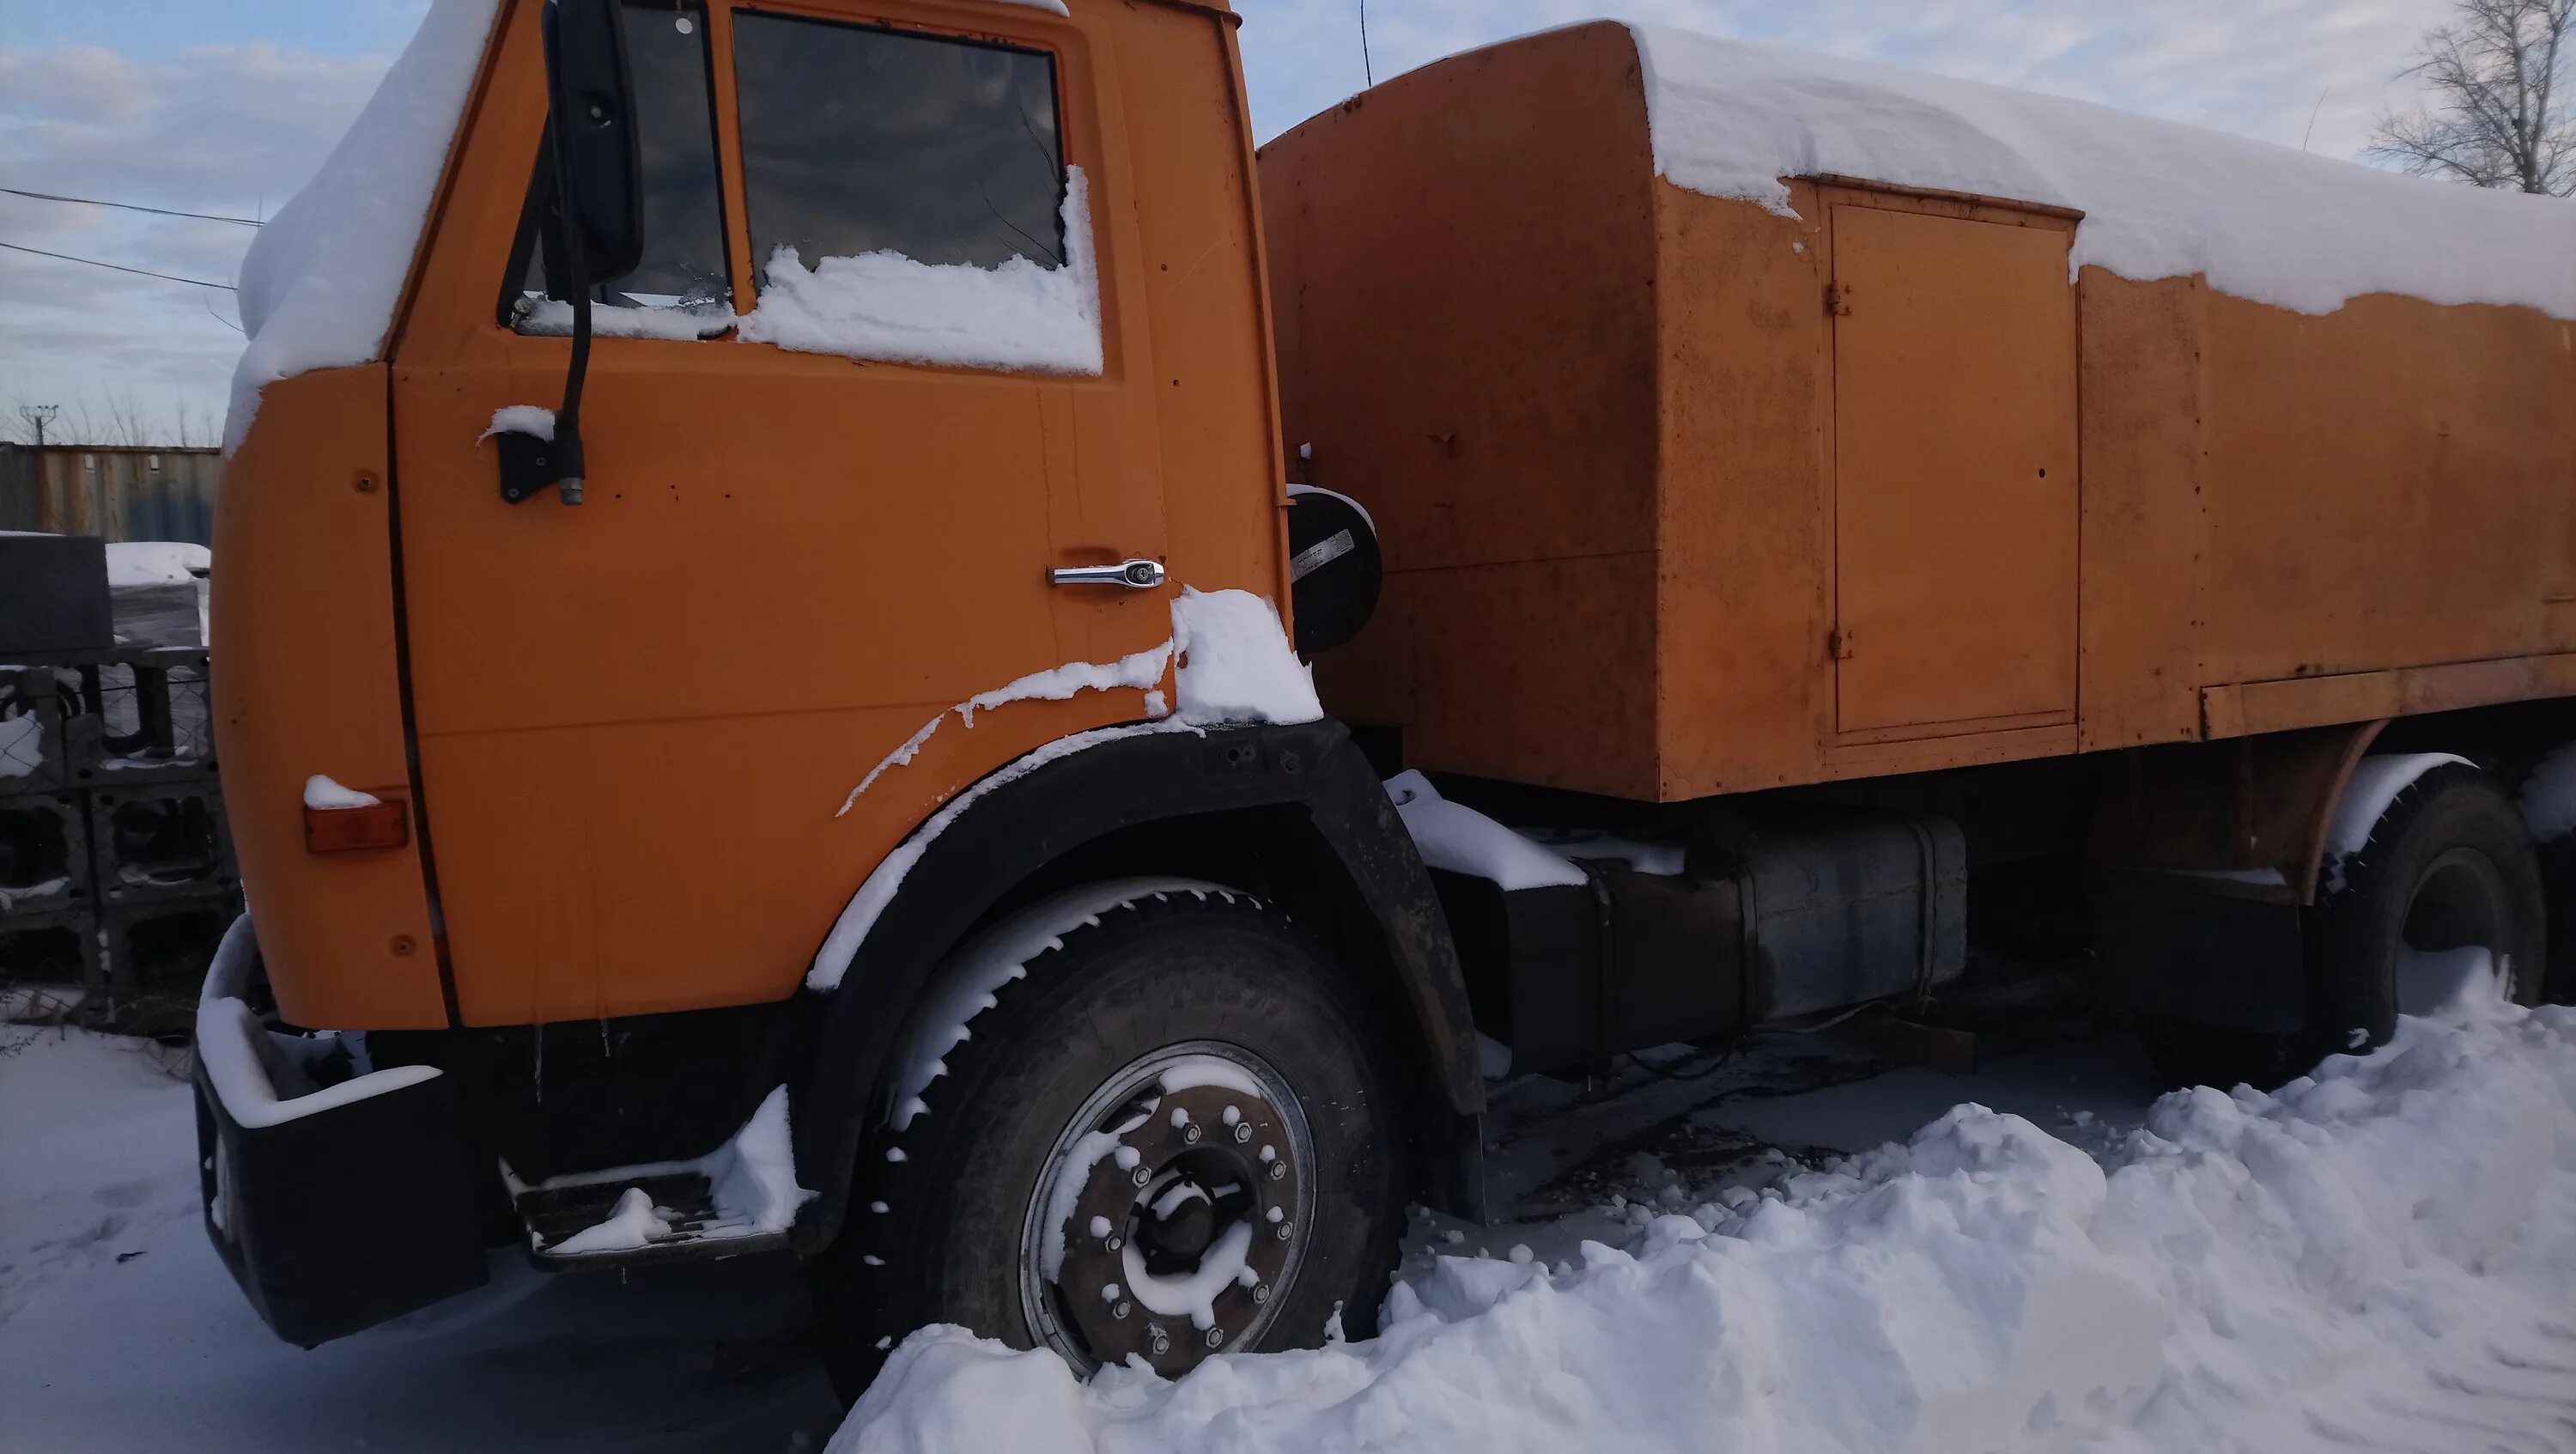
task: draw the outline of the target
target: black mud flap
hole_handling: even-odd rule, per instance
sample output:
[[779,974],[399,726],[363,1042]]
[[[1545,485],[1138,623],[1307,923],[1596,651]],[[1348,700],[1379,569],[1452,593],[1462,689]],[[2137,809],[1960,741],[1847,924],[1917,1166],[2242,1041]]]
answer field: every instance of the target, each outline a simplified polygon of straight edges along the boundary
[[194,1077],[201,1184],[208,1235],[256,1311],[282,1339],[307,1348],[480,1286],[487,1280],[453,1090],[445,1074],[264,1126],[244,1128],[228,1114],[201,1064]]

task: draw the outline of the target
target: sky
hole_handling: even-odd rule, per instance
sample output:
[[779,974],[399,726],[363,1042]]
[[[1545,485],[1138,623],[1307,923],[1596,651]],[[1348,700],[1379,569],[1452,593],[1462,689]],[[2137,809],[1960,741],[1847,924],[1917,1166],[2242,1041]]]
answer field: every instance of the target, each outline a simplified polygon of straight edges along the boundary
[[[1451,53],[1546,27],[1605,14],[2055,93],[2353,158],[2382,107],[2412,104],[2414,85],[2398,78],[2421,32],[2445,19],[2450,0],[1490,0],[1368,0],[1365,62],[1358,0],[1236,0],[1256,134],[1263,140],[1378,80]],[[244,218],[271,215],[313,172],[418,22],[424,0],[0,0],[0,186]],[[20,404],[60,404],[54,438],[82,432],[93,442],[213,443],[241,339],[230,293],[0,250],[0,438],[26,439]],[[0,241],[217,283],[231,283],[253,230],[238,223],[149,216],[0,194]]]

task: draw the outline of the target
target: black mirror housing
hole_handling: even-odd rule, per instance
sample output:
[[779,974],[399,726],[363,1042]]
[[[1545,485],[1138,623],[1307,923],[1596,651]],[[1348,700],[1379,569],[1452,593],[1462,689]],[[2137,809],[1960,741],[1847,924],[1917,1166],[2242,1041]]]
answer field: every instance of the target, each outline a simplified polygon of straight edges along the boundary
[[618,0],[546,0],[543,25],[557,194],[567,247],[580,251],[574,274],[592,286],[622,278],[639,266],[643,247],[640,164],[631,80]]

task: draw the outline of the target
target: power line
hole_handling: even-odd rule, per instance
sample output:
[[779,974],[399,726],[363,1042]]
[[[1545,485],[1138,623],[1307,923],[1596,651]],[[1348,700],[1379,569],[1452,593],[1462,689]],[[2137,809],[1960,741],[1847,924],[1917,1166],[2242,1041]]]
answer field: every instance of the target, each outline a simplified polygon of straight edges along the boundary
[[0,248],[54,259],[86,264],[122,272],[197,286],[232,291],[238,291],[233,285],[190,278],[121,265],[90,258],[68,255],[1,241]]
[[0,187],[0,193],[56,202],[120,209],[165,216],[217,221],[255,227],[263,225],[260,220],[163,208],[40,192],[10,187]]

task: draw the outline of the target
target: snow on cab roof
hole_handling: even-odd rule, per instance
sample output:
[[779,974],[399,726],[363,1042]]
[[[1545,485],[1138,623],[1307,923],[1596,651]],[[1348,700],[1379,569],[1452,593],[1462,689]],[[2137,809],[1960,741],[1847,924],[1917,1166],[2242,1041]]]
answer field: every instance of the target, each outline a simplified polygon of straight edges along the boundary
[[2369,292],[2402,293],[2437,303],[2524,304],[2562,319],[2576,318],[2576,202],[2408,177],[2201,127],[2134,116],[2097,104],[1635,24],[1657,174],[1688,190],[1789,211],[1784,177],[1837,175],[2080,209],[2072,260],[2138,280],[2203,274],[2213,289],[2315,315]]
[[229,456],[246,433],[264,384],[312,370],[371,362],[380,356],[449,150],[492,27],[498,0],[435,0],[420,27],[314,177],[259,231],[238,272],[238,304],[247,341],[233,378],[223,449]]

